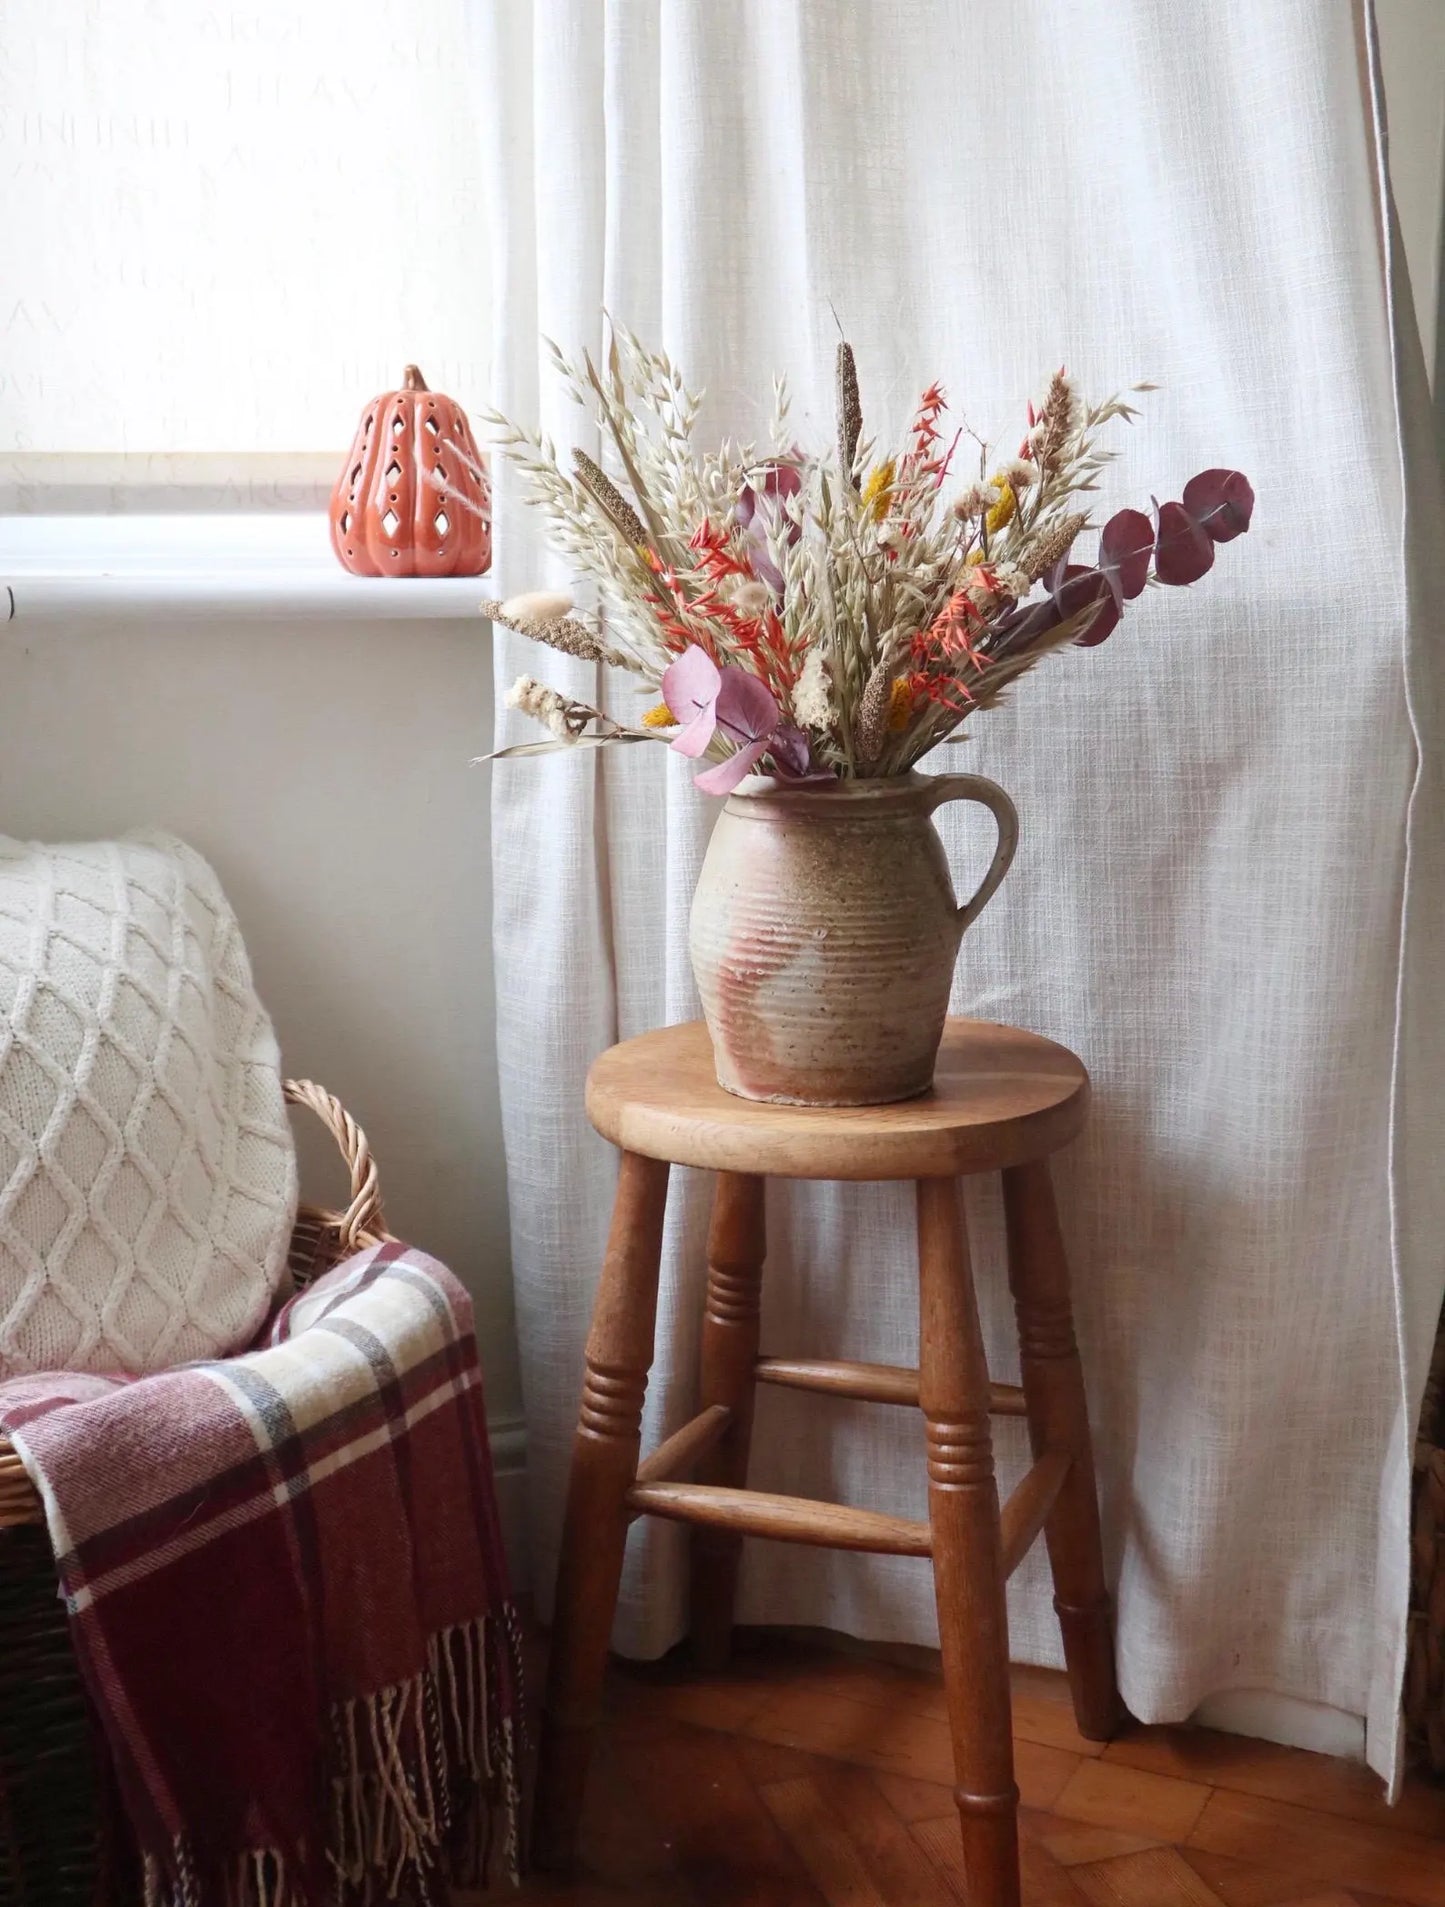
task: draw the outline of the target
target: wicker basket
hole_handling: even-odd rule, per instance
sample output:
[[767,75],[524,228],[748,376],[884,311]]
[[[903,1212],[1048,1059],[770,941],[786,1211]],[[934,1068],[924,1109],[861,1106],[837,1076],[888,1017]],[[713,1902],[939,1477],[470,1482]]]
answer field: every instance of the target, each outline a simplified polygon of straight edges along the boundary
[[1410,1622],[1404,1701],[1407,1738],[1416,1760],[1445,1778],[1445,1318],[1443,1314],[1426,1388],[1414,1458]]
[[[0,1434],[0,1907],[117,1907],[136,1898],[135,1878],[115,1806],[104,1790],[105,1760],[96,1753],[90,1714],[72,1649],[39,1499],[9,1441]],[[363,1247],[387,1238],[376,1170],[365,1136],[337,1100],[312,1082],[286,1082],[287,1101],[309,1107],[332,1132],[350,1173],[350,1200],[344,1212],[301,1207],[292,1240],[289,1267],[299,1287]]]

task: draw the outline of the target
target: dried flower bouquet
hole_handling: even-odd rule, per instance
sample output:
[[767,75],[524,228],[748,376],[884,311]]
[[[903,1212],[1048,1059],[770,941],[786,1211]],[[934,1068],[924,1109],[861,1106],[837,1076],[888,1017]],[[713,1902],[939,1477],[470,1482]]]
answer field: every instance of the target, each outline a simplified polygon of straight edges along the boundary
[[1089,524],[1087,500],[1110,453],[1099,441],[1104,426],[1138,413],[1120,396],[1088,406],[1061,369],[1050,380],[1015,456],[1000,459],[965,427],[948,429],[946,397],[937,383],[924,392],[904,443],[886,450],[865,441],[853,353],[845,342],[837,350],[837,443],[821,455],[793,443],[785,386],[777,384],[770,445],[693,446],[699,402],[670,361],[617,328],[604,364],[551,353],[575,400],[595,414],[617,481],[579,449],[564,468],[548,440],[494,415],[502,446],[549,520],[554,544],[598,590],[600,613],[584,618],[566,595],[535,594],[484,607],[487,614],[546,646],[638,674],[662,699],[628,723],[524,675],[507,699],[546,724],[552,739],[497,751],[502,756],[654,739],[712,764],[695,777],[703,791],[724,795],[755,769],[786,779],[902,775],[1053,650],[1101,644],[1148,582],[1187,585],[1212,567],[1216,547],[1249,529],[1254,492],[1239,471],[1208,469],[1185,484],[1180,501],[1117,512],[1103,527],[1092,564],[1071,559]]

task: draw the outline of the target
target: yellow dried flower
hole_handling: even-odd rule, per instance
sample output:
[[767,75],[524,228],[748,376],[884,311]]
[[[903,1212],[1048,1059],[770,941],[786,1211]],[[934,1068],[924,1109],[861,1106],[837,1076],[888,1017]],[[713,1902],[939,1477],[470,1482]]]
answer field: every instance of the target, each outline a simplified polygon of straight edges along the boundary
[[1017,509],[1017,496],[1011,484],[1004,478],[997,476],[991,480],[1000,493],[998,502],[989,510],[986,521],[988,533],[994,535],[1011,521]]
[[896,461],[890,457],[871,471],[863,487],[862,500],[864,506],[876,520],[881,521],[888,508],[896,470]]
[[661,729],[676,726],[678,721],[665,702],[651,707],[643,713],[641,720],[644,727],[651,729]]
[[912,691],[906,677],[899,677],[892,685],[886,726],[889,732],[898,733],[906,728],[912,712]]

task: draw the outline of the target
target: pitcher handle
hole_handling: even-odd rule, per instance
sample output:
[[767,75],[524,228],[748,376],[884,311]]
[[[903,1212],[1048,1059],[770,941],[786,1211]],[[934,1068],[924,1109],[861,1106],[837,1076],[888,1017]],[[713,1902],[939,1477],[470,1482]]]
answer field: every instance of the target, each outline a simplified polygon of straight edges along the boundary
[[928,777],[927,813],[931,814],[946,802],[962,799],[978,801],[989,809],[996,822],[998,839],[991,863],[971,898],[957,910],[960,934],[976,919],[1000,885],[1013,860],[1018,840],[1018,815],[1012,800],[1000,786],[988,778],[971,774],[945,774]]

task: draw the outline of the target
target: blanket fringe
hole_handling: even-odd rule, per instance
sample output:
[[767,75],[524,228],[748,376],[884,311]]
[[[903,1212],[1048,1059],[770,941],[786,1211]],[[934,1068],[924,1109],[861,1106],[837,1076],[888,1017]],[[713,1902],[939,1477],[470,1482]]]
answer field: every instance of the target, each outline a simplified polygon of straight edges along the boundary
[[[494,1614],[444,1630],[430,1640],[425,1667],[413,1679],[334,1707],[328,1770],[330,1814],[322,1873],[329,1867],[334,1907],[446,1907],[450,1884],[486,1885],[494,1815],[502,1815],[504,1868],[514,1885],[520,1881],[519,1719],[522,1712],[520,1628],[510,1602]],[[176,1840],[165,1863],[150,1854],[143,1860],[144,1907],[316,1907],[315,1863],[304,1850],[253,1849],[215,1872],[184,1839]]]

